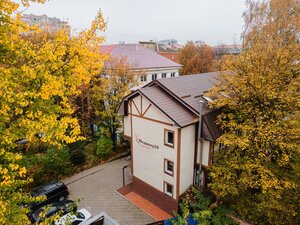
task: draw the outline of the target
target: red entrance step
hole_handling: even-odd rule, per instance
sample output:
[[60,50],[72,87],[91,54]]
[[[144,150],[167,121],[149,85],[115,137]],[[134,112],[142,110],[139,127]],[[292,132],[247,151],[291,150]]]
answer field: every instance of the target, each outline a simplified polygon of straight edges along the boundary
[[155,205],[146,199],[136,193],[132,191],[123,196],[131,202],[144,211],[150,215],[158,221],[167,219],[172,218],[172,216]]

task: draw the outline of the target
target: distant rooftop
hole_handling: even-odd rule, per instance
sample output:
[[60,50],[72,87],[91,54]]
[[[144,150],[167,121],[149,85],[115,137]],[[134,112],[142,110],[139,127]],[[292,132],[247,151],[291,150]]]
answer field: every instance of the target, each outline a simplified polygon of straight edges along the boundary
[[100,52],[105,54],[109,53],[111,56],[116,57],[126,57],[129,63],[133,68],[138,69],[164,68],[175,68],[173,67],[179,68],[183,66],[170,60],[162,56],[150,49],[146,48],[139,44],[116,44],[114,45],[104,45],[100,46]]
[[25,23],[31,26],[36,25],[42,29],[47,29],[53,32],[57,32],[60,29],[70,29],[70,27],[67,22],[55,17],[49,17],[46,15],[40,15],[40,16],[32,14],[24,14],[21,16],[21,20]]

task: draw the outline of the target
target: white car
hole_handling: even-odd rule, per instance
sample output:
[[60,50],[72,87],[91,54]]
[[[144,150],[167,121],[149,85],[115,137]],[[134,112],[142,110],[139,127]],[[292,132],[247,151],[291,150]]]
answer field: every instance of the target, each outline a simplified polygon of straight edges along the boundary
[[55,225],[65,225],[69,224],[73,225],[77,225],[81,224],[86,221],[92,218],[91,213],[87,211],[87,210],[83,208],[74,213],[69,213],[60,218],[56,220]]

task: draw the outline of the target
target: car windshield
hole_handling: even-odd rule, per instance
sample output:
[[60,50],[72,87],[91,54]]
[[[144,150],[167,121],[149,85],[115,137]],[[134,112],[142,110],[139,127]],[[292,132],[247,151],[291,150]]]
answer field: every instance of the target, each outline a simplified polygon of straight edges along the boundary
[[76,213],[77,218],[84,219],[85,219],[85,217],[83,213],[79,212]]

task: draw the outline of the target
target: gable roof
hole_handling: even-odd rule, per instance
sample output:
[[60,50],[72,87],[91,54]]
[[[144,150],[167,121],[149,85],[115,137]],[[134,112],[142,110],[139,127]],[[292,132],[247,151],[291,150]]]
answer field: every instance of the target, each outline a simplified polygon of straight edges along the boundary
[[157,107],[173,121],[179,126],[182,127],[186,126],[195,122],[199,119],[198,118],[194,116],[194,114],[187,109],[179,102],[174,100],[171,95],[170,95],[164,91],[161,87],[157,85],[154,85],[149,87],[141,88],[140,91],[149,101]]
[[[173,79],[160,79],[156,81],[161,84],[170,91],[172,95],[176,95],[179,98],[195,113],[199,114],[199,102],[204,94],[213,86],[216,81],[215,77],[216,78],[218,74],[217,72],[212,72],[208,73],[196,74],[191,75],[187,75],[171,78]],[[203,114],[210,111],[206,104],[203,110]]]
[[[217,73],[213,72],[214,73],[207,73],[182,76],[157,80],[153,81],[127,96],[123,99],[127,100],[139,93],[144,96],[154,105],[158,108],[177,125],[181,127],[184,127],[194,123],[198,122],[199,118],[200,100],[204,101],[202,113],[203,118],[202,137],[208,140],[215,141],[222,133],[220,129],[215,122],[217,116],[220,112],[220,110],[210,109],[206,100],[203,96],[214,84]],[[124,100],[119,109],[119,113],[124,114]]]
[[104,45],[100,46],[100,53],[107,54],[109,54],[114,57],[126,57],[129,64],[135,69],[141,69],[162,68],[180,68],[183,66],[182,65],[174,62],[165,57],[162,56],[155,52],[150,49],[146,48],[139,44],[117,44],[113,45]]

